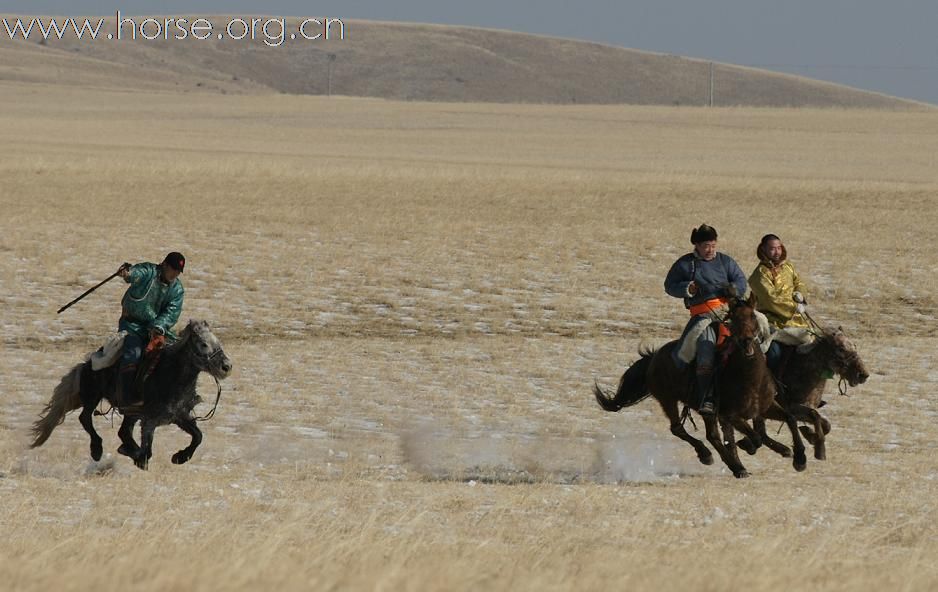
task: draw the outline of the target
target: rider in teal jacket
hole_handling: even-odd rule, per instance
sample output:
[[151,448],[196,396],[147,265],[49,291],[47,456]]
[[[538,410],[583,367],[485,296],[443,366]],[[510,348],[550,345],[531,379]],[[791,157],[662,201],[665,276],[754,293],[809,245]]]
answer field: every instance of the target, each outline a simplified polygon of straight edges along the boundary
[[119,367],[119,377],[120,399],[124,405],[139,403],[137,394],[133,387],[139,361],[147,344],[152,340],[176,339],[172,329],[178,320],[182,310],[184,297],[184,288],[179,277],[185,267],[185,258],[179,252],[170,252],[160,265],[147,262],[122,266],[119,273],[130,285],[122,299],[122,312],[118,329],[127,332]]

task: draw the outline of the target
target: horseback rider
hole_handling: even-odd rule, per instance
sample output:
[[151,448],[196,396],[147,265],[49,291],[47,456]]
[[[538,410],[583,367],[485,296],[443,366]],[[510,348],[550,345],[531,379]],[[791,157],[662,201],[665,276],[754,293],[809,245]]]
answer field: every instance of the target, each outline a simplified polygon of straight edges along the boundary
[[669,270],[664,283],[665,291],[670,296],[683,299],[685,307],[690,311],[691,318],[685,328],[681,338],[682,348],[685,340],[696,340],[695,398],[698,402],[698,412],[702,414],[715,414],[713,398],[713,375],[717,336],[712,323],[723,319],[728,309],[729,298],[744,294],[746,289],[746,278],[734,258],[717,251],[717,231],[712,227],[704,224],[692,230],[691,241],[694,245],[694,250],[678,259]]
[[[808,329],[809,324],[804,315],[807,302],[805,297],[806,287],[787,257],[787,250],[778,236],[774,234],[765,234],[757,248],[758,264],[748,279],[748,283],[756,298],[757,310],[765,314],[774,329]],[[784,349],[782,344],[774,338],[766,353],[768,365],[779,378]]]
[[137,368],[146,347],[147,359],[153,359],[168,339],[175,340],[172,328],[177,322],[183,307],[184,291],[182,283],[178,276],[184,271],[185,259],[181,252],[169,252],[160,264],[145,262],[134,265],[124,264],[119,270],[119,275],[130,285],[122,299],[122,312],[119,323],[119,330],[126,331],[118,372],[118,399],[123,407],[143,404],[141,383],[150,368]]

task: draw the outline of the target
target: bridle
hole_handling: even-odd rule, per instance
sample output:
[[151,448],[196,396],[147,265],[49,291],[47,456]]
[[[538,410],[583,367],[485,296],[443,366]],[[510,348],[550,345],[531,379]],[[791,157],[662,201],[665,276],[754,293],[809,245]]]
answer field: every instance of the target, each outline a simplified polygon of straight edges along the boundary
[[[222,391],[221,383],[215,374],[211,369],[218,366],[217,360],[224,355],[224,351],[221,347],[209,354],[201,354],[194,345],[190,345],[190,354],[196,361],[196,366],[200,371],[204,371],[210,374],[216,383],[217,389],[216,399],[210,411],[203,416],[194,417],[195,422],[206,421],[213,418],[219,402]],[[191,334],[188,339],[191,343]]]

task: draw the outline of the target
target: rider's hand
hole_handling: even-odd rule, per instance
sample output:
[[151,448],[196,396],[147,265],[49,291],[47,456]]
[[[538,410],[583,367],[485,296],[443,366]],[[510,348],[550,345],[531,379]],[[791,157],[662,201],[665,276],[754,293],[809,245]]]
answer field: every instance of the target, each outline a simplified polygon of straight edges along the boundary
[[687,293],[691,296],[697,295],[698,289],[696,282],[692,281],[688,285],[687,289]]
[[797,303],[805,303],[806,305],[806,301],[803,295],[800,291],[795,291],[793,294],[793,300]]
[[129,275],[131,267],[130,263],[124,262],[119,268],[117,272],[120,277],[125,278]]
[[164,335],[165,334],[163,330],[159,327],[154,326],[150,329],[149,334],[151,339],[155,338],[155,337]]

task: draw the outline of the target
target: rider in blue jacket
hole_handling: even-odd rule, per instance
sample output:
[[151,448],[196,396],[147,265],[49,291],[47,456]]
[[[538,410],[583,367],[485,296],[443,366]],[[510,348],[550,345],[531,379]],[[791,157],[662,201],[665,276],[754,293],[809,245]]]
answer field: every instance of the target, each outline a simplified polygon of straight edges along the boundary
[[717,252],[717,230],[705,224],[692,230],[691,241],[694,245],[694,250],[678,259],[672,266],[667,275],[664,284],[665,292],[671,296],[682,299],[691,316],[682,336],[681,343],[689,336],[696,339],[696,355],[695,397],[698,402],[698,411],[702,414],[714,414],[712,377],[717,337],[711,323],[725,316],[730,296],[745,294],[748,281],[739,266],[730,256]]

